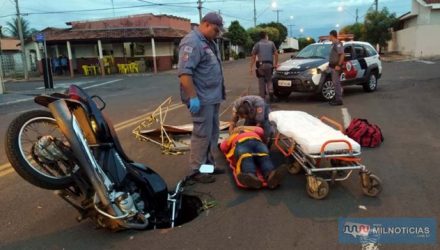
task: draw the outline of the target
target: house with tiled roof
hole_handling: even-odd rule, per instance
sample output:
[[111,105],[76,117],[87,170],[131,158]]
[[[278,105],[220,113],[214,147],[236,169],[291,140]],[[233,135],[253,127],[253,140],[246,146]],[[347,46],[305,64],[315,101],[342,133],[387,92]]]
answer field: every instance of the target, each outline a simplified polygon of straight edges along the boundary
[[[17,72],[21,72],[23,70],[23,66],[22,59],[20,42],[17,38],[9,37],[1,37],[0,40],[1,60],[3,73],[6,77],[12,75]],[[30,68],[35,67],[35,65],[30,65]]]
[[[67,22],[68,28],[55,28],[49,27],[41,31],[46,43],[48,58],[68,58],[68,68],[71,75],[78,74],[85,74],[88,67],[93,67],[102,75],[106,74],[121,73],[120,65],[136,64],[139,72],[145,72],[150,71],[154,72],[171,69],[176,59],[176,49],[182,37],[191,31],[191,24],[189,19],[168,15],[141,14],[123,17]],[[35,35],[25,42],[26,54],[31,55],[37,60],[41,73],[42,65],[43,51],[37,40],[37,36]]]
[[399,17],[397,26],[392,33],[392,39],[388,44],[388,51],[393,51],[416,58],[421,58],[440,57],[440,48],[439,44],[440,38],[440,0],[412,0],[412,7],[411,11]]

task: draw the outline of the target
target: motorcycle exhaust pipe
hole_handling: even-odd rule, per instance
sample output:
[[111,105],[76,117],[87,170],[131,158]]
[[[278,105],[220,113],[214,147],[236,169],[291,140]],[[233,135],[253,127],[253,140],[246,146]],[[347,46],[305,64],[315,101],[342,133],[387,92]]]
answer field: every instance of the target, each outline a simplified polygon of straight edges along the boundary
[[102,171],[91,152],[84,137],[81,129],[75,117],[70,111],[65,100],[58,100],[49,104],[48,107],[53,115],[61,131],[69,142],[74,155],[79,164],[89,178],[92,185],[99,199],[105,207],[109,207],[111,204],[108,194],[112,188],[112,183]]

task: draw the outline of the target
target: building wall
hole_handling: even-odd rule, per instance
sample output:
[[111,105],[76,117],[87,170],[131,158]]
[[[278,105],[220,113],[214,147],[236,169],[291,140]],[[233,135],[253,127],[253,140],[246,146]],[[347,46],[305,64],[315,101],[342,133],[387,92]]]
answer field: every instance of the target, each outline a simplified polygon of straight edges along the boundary
[[[174,44],[173,42],[159,42],[155,41],[156,56],[173,56]],[[137,51],[143,51],[143,53],[138,52],[134,54],[134,57],[142,57],[147,56],[151,57],[153,56],[152,49],[152,44],[148,42],[138,42],[134,43],[134,50]],[[131,52],[130,45],[132,43],[124,43],[124,47],[126,52],[128,56],[131,56]]]
[[409,55],[413,56],[416,49],[416,36],[415,36],[417,28],[415,27],[411,27],[406,29],[405,29],[394,32],[396,41],[392,44],[394,44],[397,46],[391,51],[397,51],[405,55]]
[[431,18],[430,23],[432,25],[440,25],[440,10],[436,9],[437,10],[432,10],[431,14]]
[[388,42],[396,47],[389,46],[389,51],[397,51],[402,54],[407,55],[418,58],[427,58],[440,56],[440,46],[438,46],[438,41],[440,41],[440,25],[420,25],[422,26],[413,27],[401,30],[394,32],[393,37],[394,41]]
[[98,45],[87,44],[79,45],[81,44],[76,44],[72,46],[72,50],[74,51],[74,58],[96,58],[98,57],[98,53],[97,49]]
[[416,57],[424,58],[435,57],[440,56],[440,48],[439,44],[440,38],[440,25],[424,25],[418,27],[416,35],[417,42],[416,43],[417,45],[413,55]]

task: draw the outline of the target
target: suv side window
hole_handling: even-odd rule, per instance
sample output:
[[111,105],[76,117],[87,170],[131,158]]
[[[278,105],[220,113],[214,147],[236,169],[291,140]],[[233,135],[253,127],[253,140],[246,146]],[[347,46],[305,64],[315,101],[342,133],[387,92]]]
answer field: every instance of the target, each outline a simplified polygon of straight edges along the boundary
[[373,56],[377,55],[377,53],[375,49],[373,47],[369,46],[365,45],[367,46],[364,46],[367,52],[368,56]]
[[357,59],[361,59],[369,56],[367,54],[366,51],[363,46],[359,45],[355,45],[355,49],[356,57]]
[[344,50],[345,61],[348,61],[353,60],[352,47],[353,46],[349,45],[345,47]]

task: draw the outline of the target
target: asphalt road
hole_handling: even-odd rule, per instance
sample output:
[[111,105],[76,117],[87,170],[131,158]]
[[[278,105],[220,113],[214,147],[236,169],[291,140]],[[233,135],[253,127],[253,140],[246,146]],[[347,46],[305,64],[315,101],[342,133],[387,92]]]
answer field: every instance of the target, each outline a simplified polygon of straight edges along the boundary
[[[320,201],[309,198],[305,192],[305,175],[287,175],[279,190],[249,191],[238,189],[234,184],[230,174],[220,175],[215,183],[207,185],[197,185],[190,188],[204,199],[213,198],[219,203],[216,207],[205,212],[193,221],[172,230],[108,232],[103,230],[95,230],[91,222],[76,223],[76,211],[51,192],[34,187],[27,183],[7,166],[0,167],[0,249],[247,249],[361,249],[361,245],[343,245],[338,242],[338,217],[431,217],[439,220],[440,200],[437,187],[440,171],[437,166],[440,147],[440,133],[438,129],[440,122],[440,73],[438,69],[440,62],[429,64],[418,62],[394,62],[384,64],[383,78],[379,82],[379,89],[373,93],[364,93],[361,87],[349,87],[344,90],[344,103],[352,117],[366,118],[381,127],[386,141],[377,149],[363,149],[362,157],[364,164],[383,180],[383,191],[379,198],[370,198],[362,195],[359,179],[355,173],[348,181],[331,186],[329,197]],[[123,126],[123,122],[151,111],[162,100],[171,95],[178,104],[178,88],[175,71],[152,76],[114,77],[85,80],[84,87],[121,79],[107,84],[89,88],[89,93],[101,95],[107,103],[106,111],[118,128],[118,134],[128,155],[135,160],[146,164],[158,172],[171,187],[187,173],[187,156],[164,156],[156,146],[135,140],[131,133],[138,121]],[[247,72],[248,60],[225,63],[225,73],[228,97],[227,102],[222,105],[222,111],[241,93],[257,94],[256,79]],[[273,110],[302,110],[317,116],[325,115],[338,120],[342,120],[340,107],[332,107],[307,94],[292,94],[289,99],[272,105]],[[19,113],[37,107],[29,101],[0,107],[0,140],[4,142],[4,133],[8,124]],[[177,108],[167,117],[170,124],[179,124],[189,122],[189,115],[185,108]],[[438,246],[404,245],[380,245],[379,249],[437,249]],[[17,90],[38,88],[38,83],[21,83]],[[0,165],[7,162],[2,144],[0,154]],[[275,152],[274,161],[278,164],[283,161]],[[221,120],[229,119],[229,112],[225,112]],[[223,160],[219,159],[219,165],[226,166]]]

